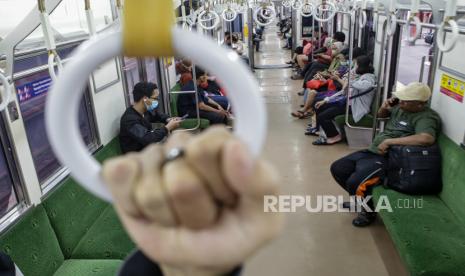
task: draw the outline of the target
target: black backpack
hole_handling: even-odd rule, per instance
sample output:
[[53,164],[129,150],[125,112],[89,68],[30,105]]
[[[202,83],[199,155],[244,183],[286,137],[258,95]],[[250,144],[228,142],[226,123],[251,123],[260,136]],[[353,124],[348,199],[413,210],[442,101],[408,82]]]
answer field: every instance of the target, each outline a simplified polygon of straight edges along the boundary
[[389,158],[387,176],[387,186],[392,189],[402,193],[413,195],[422,195],[437,194],[442,190],[441,163],[441,152],[439,146],[436,144],[430,147],[412,146],[394,146],[389,149]]

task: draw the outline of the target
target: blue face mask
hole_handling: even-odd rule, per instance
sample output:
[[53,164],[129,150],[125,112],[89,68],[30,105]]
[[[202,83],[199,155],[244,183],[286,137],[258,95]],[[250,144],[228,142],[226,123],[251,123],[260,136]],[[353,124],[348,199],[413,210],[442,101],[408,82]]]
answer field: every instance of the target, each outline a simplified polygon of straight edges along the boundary
[[147,109],[149,112],[153,112],[158,107],[159,103],[157,100],[153,100],[151,105],[149,106],[146,105]]

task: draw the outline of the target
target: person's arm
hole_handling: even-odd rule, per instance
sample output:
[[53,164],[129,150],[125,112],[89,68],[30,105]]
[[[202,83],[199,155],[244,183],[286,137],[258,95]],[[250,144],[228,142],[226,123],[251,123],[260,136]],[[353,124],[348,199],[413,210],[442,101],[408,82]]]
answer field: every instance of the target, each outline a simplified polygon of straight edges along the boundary
[[169,116],[157,110],[156,110],[152,112],[151,111],[149,118],[146,118],[152,123],[160,123],[160,122],[165,124],[168,123]]
[[392,112],[393,112],[393,108],[391,105],[394,101],[394,99],[392,98],[387,100],[382,104],[382,105],[378,111],[377,117],[381,119],[389,118],[390,117]]
[[425,147],[433,145],[436,141],[436,135],[439,130],[440,126],[440,122],[438,118],[432,116],[428,117],[423,117],[419,119],[415,122],[415,134],[406,137],[386,139],[377,147],[381,153],[386,153],[389,147],[397,145],[402,146],[425,146]]
[[167,136],[169,132],[167,128],[165,127],[157,129],[151,130],[147,128],[143,125],[139,123],[136,119],[131,119],[123,123],[123,127],[127,129],[127,131],[131,137],[133,139],[144,146],[146,146],[152,143],[160,142]]
[[219,110],[212,107],[208,105],[203,102],[199,102],[199,106],[198,104],[200,110],[211,112],[217,112],[218,114]]
[[365,92],[371,89],[373,89],[374,85],[374,82],[371,80],[367,78],[363,78],[363,77],[358,80],[351,83],[353,84],[351,84],[354,89],[357,90],[353,95],[357,95],[357,94]]
[[222,105],[220,105],[212,99],[208,97],[207,96],[208,101],[208,105],[209,104],[217,107],[215,108],[218,110],[222,110],[224,109],[220,106]]

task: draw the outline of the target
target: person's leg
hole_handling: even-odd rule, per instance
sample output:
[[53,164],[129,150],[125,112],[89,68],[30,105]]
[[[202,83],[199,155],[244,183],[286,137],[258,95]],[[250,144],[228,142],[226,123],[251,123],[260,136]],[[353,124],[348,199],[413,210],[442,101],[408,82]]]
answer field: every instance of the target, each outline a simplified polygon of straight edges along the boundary
[[225,124],[227,123],[227,119],[226,117],[214,112],[212,112],[200,110],[199,112],[201,118],[209,120],[211,125],[218,124]]
[[[339,115],[344,114],[345,109],[344,106],[338,105],[329,105],[327,104],[320,108],[324,110],[317,110],[317,121],[321,126],[325,133],[328,139],[326,143],[331,144],[341,141],[340,134],[336,128],[333,122],[334,118]],[[325,110],[322,108],[326,106]]]
[[315,99],[317,96],[318,92],[314,90],[308,90],[308,95],[305,103],[304,106],[303,110],[309,111],[313,110],[313,107]]
[[[349,195],[359,197],[363,199],[371,195],[373,187],[381,182],[385,174],[385,167],[387,160],[385,157],[366,151],[361,153],[362,156],[356,161],[355,170],[352,174],[346,181],[346,185]],[[364,206],[352,223],[354,226],[359,227],[367,226],[375,220],[376,213],[369,211],[374,211],[373,203],[370,199],[367,205],[372,210],[367,210]]]
[[227,110],[228,106],[229,106],[229,102],[227,98],[223,96],[209,96],[212,100],[218,103],[223,109]]
[[297,58],[297,62],[299,66],[302,70],[304,70],[305,66],[308,61],[308,56],[304,55],[298,55]]

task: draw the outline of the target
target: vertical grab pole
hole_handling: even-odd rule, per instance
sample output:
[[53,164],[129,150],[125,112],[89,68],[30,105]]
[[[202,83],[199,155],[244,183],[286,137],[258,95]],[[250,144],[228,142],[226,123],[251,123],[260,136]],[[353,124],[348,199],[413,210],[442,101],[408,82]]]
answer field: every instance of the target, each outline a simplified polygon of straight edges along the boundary
[[[380,57],[378,71],[378,83],[376,95],[375,99],[377,107],[378,106],[379,106],[381,95],[382,84],[383,82],[382,78],[384,74],[384,70],[385,44],[386,39],[385,38],[386,29],[387,25],[387,21],[384,21],[382,29],[382,35],[380,51]],[[375,110],[375,112],[373,122],[373,129],[372,138],[374,139],[377,133],[378,110]]]

